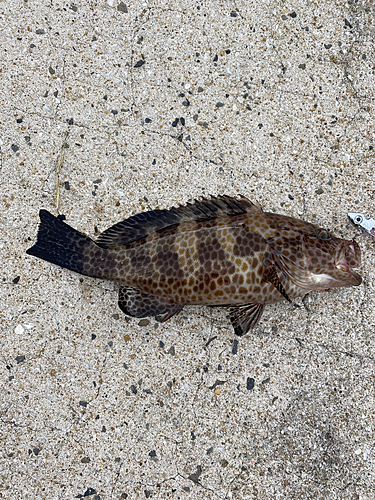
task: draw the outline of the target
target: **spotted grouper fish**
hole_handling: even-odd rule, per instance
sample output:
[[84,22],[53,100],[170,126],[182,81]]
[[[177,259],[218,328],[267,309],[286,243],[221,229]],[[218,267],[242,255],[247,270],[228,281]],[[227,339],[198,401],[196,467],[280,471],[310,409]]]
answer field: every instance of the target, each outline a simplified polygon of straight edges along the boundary
[[360,248],[356,242],[336,238],[327,231],[307,222],[283,215],[266,212],[243,196],[237,199],[227,196],[220,196],[165,210],[156,210],[136,215],[107,229],[95,241],[71,227],[45,210],[40,211],[40,224],[36,243],[26,253],[84,275],[119,282],[119,307],[127,315],[138,318],[155,316],[161,321],[166,321],[187,305],[230,306],[230,316],[236,335],[243,335],[258,323],[266,304],[303,296],[311,291],[360,285],[361,277],[352,269],[361,265]]

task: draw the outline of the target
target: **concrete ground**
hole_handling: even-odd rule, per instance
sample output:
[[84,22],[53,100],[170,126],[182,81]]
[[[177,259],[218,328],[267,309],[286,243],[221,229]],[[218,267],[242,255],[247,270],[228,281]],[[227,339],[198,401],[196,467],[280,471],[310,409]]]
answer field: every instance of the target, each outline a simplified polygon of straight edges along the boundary
[[[375,395],[374,282],[375,240],[366,234],[356,237],[363,253],[362,286],[312,293],[308,310],[284,302],[268,307],[258,327],[244,338],[235,337],[225,308],[189,307],[166,323],[126,318],[117,307],[117,288],[113,283],[86,278],[26,255],[36,235],[40,207],[66,216],[67,223],[92,236],[135,213],[157,208],[169,208],[209,194],[242,194],[261,203],[265,209],[309,220],[349,239],[359,234],[346,218],[347,211],[374,211],[375,10],[373,1],[192,1],[91,0],[72,2],[49,0],[1,1],[1,75],[0,256],[2,267],[0,294],[1,387],[0,392],[0,499],[18,499],[330,499],[375,499]],[[59,184],[59,212],[57,208],[56,170]]]

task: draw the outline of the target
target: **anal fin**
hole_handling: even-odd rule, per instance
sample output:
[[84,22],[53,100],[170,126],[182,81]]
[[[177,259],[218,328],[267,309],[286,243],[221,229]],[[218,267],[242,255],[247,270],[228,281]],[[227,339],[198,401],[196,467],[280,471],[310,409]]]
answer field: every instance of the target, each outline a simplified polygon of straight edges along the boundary
[[119,293],[119,299],[118,304],[121,310],[127,315],[138,318],[142,318],[152,316],[162,316],[160,320],[162,322],[166,321],[181,310],[184,306],[180,304],[172,303],[163,297],[145,292],[132,287],[121,287]]
[[264,308],[264,304],[250,303],[236,306],[232,306],[229,312],[232,325],[233,325],[235,334],[239,336],[245,335],[248,331],[256,326],[260,319],[262,315]]

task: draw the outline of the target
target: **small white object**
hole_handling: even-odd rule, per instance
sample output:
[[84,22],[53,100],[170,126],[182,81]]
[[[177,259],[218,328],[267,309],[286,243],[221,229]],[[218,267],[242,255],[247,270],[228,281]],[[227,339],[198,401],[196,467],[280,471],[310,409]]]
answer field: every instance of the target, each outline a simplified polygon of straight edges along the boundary
[[24,328],[23,326],[19,324],[15,329],[15,333],[19,335],[23,334],[24,332]]

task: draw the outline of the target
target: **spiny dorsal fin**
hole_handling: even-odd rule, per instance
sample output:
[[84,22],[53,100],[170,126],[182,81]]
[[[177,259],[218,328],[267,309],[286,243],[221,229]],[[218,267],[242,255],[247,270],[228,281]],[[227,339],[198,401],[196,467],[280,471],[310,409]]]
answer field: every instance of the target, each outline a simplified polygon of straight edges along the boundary
[[248,211],[262,211],[260,207],[254,204],[246,198],[242,196],[237,199],[229,196],[219,196],[192,202],[186,205],[166,210],[157,210],[141,213],[129,218],[122,222],[116,224],[105,231],[99,236],[96,242],[100,247],[109,248],[127,244],[145,237],[154,232],[163,230],[186,221],[202,221],[212,219],[222,215],[238,215],[246,213]]

